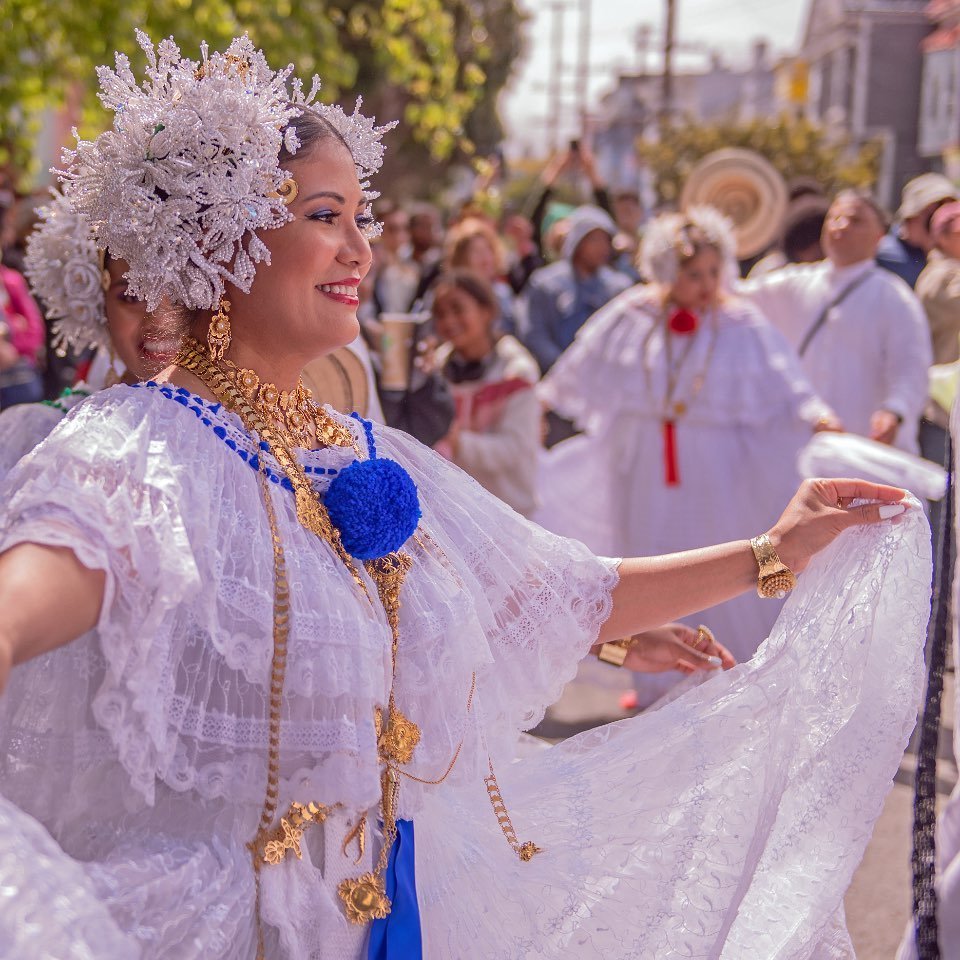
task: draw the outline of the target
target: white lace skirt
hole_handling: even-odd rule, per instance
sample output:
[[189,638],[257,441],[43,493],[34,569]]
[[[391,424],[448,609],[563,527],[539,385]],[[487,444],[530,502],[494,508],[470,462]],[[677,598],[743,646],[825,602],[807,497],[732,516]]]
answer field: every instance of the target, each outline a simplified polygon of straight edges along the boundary
[[[756,658],[712,679],[653,712],[588,732],[497,772],[518,835],[545,848],[531,863],[520,863],[501,834],[482,786],[430,791],[416,819],[416,864],[425,948],[429,960],[542,960],[546,958],[792,960],[849,956],[842,916],[842,898],[863,853],[915,719],[923,670],[922,649],[929,602],[929,537],[919,506],[893,522],[849,532],[812,564]],[[173,878],[157,876],[119,909],[97,901],[105,869],[128,870],[123,864],[87,865],[88,878],[33,822],[8,805],[0,805],[0,938],[5,958],[170,957],[186,941],[207,959],[246,960],[255,950],[249,861],[238,839],[235,855],[195,859],[210,863],[211,877],[190,876],[191,892]],[[172,914],[149,944],[137,939],[136,909],[161,917],[163,904],[149,901],[151,889],[165,890]],[[221,920],[191,910],[191,896],[207,901],[215,893],[225,904]],[[245,942],[222,940],[225,926],[245,927]],[[275,960],[311,960],[311,954],[281,950]],[[303,891],[289,890],[290,904],[304,910]],[[365,956],[361,941],[355,941],[355,960]]]
[[708,681],[651,713],[595,729],[517,763],[499,777],[519,839],[537,841],[546,851],[524,865],[511,855],[479,791],[452,814],[441,795],[434,797],[417,837],[417,867],[427,957],[507,960],[543,958],[786,960],[845,956],[847,940],[842,923],[842,899],[873,829],[915,721],[923,674],[923,644],[929,609],[929,533],[918,504],[897,522],[849,532],[813,562],[755,659]]

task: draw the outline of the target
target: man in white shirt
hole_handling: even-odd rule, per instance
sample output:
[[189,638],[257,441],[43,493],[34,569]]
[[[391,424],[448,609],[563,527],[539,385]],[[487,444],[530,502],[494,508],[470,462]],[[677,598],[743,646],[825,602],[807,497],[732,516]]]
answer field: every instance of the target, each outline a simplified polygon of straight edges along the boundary
[[875,251],[886,230],[886,216],[871,198],[853,191],[844,191],[835,198],[825,219],[822,242],[827,259],[814,264],[797,264],[740,285],[740,292],[758,306],[801,355],[803,367],[818,394],[835,412],[836,420],[822,424],[825,428],[842,429],[916,453],[919,422],[926,401],[931,353],[930,337],[923,310],[910,288],[899,278],[874,264]]

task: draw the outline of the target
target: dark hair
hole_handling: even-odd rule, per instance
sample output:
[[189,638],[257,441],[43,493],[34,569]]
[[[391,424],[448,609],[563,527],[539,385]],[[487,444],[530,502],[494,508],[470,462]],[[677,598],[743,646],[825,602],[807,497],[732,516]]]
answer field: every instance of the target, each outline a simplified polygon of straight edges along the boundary
[[826,199],[812,194],[805,194],[802,198],[792,204],[785,218],[782,240],[783,251],[790,262],[796,262],[799,254],[807,248],[820,241],[829,204]]
[[435,300],[437,291],[444,287],[451,287],[465,293],[481,306],[491,312],[492,320],[495,321],[500,316],[500,304],[493,287],[484,279],[474,272],[463,269],[453,269],[441,274],[434,283],[432,289]]
[[317,144],[330,139],[334,139],[338,141],[350,152],[347,142],[336,128],[327,120],[311,110],[304,110],[289,121],[284,131],[294,129],[301,144],[296,152],[292,154],[287,150],[285,145],[281,146],[278,160],[281,167],[292,160],[304,158]]

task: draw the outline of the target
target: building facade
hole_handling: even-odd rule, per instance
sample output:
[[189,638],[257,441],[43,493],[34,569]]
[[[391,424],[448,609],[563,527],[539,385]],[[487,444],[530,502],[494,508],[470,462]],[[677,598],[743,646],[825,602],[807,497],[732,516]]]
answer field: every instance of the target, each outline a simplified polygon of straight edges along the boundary
[[933,0],[925,8],[934,30],[923,41],[923,72],[919,130],[919,148],[921,155],[928,159],[933,167],[946,173],[955,179],[960,179],[960,0]]
[[[767,44],[759,40],[754,46],[751,63],[744,69],[731,68],[716,52],[710,56],[708,67],[702,71],[677,73],[673,78],[672,117],[703,122],[731,119],[747,119],[775,114],[775,76],[773,67],[769,61]],[[593,124],[593,146],[601,173],[615,189],[635,189],[643,179],[635,146],[641,137],[654,135],[662,107],[662,81],[658,74],[624,73],[619,76],[613,89],[602,98]]]
[[922,154],[918,140],[924,39],[931,33],[931,23],[926,14],[927,0],[811,0],[800,55],[808,70],[807,115],[812,119],[851,137],[855,146],[877,138],[883,143],[882,165],[876,193],[881,202],[894,207],[904,181],[931,168],[928,158]]

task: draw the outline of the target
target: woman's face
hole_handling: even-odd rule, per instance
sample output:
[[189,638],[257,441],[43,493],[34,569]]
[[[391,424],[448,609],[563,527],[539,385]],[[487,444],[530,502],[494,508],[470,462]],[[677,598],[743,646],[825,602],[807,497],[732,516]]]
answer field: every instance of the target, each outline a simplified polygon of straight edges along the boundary
[[145,381],[172,363],[177,351],[177,340],[161,338],[143,304],[129,295],[123,274],[129,269],[126,261],[110,258],[106,268],[110,278],[110,285],[105,295],[105,311],[108,331],[114,351],[132,378]]
[[456,351],[467,359],[481,359],[489,353],[493,346],[491,331],[493,316],[490,310],[481,304],[468,293],[454,286],[441,286],[436,289],[433,304],[433,316],[436,332],[441,341],[449,342]]
[[351,155],[343,143],[331,138],[314,145],[303,157],[284,164],[298,185],[298,193],[288,208],[294,219],[278,229],[265,230],[259,235],[269,250],[272,262],[259,264],[249,295],[228,291],[232,307],[230,314],[234,342],[243,344],[237,362],[255,365],[258,357],[282,365],[295,362],[301,366],[354,340],[360,332],[357,320],[358,288],[371,266],[371,249],[366,235],[373,221],[359,183]]
[[705,247],[680,267],[677,278],[670,291],[670,299],[677,307],[697,313],[715,305],[720,292],[723,266],[719,253],[711,247]]
[[497,278],[497,263],[495,253],[487,239],[482,236],[475,236],[470,241],[466,249],[465,268],[471,270],[490,282]]
[[954,259],[960,259],[960,220],[954,220],[948,225],[946,230],[940,233],[936,239],[936,245],[945,255]]

